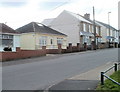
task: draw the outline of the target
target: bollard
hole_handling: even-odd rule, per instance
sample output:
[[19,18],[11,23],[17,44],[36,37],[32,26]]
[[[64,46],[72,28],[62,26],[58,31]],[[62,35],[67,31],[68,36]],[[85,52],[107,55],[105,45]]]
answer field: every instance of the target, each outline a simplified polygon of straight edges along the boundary
[[117,70],[117,63],[115,63],[115,68],[114,66],[115,73]]
[[104,85],[104,74],[103,76],[104,72],[101,72],[101,85]]

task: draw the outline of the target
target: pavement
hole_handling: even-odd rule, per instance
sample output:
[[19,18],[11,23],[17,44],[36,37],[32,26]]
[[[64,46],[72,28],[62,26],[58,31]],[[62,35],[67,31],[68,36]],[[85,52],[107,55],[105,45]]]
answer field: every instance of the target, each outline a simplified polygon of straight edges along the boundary
[[[47,88],[46,88],[45,92],[49,91],[52,92],[65,91],[69,92],[70,91],[80,91],[78,92],[85,90],[95,90],[97,86],[100,82],[100,72],[104,71],[112,66],[113,66],[114,63],[113,62],[109,62],[101,66],[94,69],[88,71],[79,75],[74,76],[70,78],[66,79],[63,81],[57,84],[55,84]],[[107,72],[107,75],[111,75],[114,71],[115,70],[111,70],[108,74]]]

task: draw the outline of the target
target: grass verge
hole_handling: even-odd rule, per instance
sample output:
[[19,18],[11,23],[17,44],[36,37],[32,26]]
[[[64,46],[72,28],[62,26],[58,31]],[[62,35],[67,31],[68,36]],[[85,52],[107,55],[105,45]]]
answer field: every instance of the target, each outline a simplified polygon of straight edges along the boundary
[[[110,91],[114,92],[112,91],[119,92],[120,92],[120,86],[111,81],[112,80],[106,79],[104,83],[104,85],[98,84],[98,87],[95,89],[103,92],[106,91],[106,90],[110,92]],[[120,70],[118,71],[113,73],[110,77],[116,81],[120,83]]]

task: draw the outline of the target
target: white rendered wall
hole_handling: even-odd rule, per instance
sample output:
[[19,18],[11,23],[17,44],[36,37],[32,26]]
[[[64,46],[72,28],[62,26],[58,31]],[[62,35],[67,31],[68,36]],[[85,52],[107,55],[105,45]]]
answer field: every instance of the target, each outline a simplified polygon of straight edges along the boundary
[[55,29],[60,32],[66,34],[68,37],[68,43],[72,43],[73,46],[77,46],[75,45],[80,42],[79,26],[79,22],[81,21],[79,21],[71,15],[66,12],[61,13],[56,19],[54,19],[50,25],[51,28]]

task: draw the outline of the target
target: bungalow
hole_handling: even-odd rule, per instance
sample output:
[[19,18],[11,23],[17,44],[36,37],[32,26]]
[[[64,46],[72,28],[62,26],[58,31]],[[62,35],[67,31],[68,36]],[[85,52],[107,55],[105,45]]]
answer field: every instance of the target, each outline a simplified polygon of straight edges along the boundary
[[[84,17],[85,16],[82,16],[78,14],[77,14],[64,10],[59,16],[53,19],[45,19],[42,23],[50,27],[59,31],[60,32],[67,34],[68,38],[68,43],[72,43],[72,46],[76,46],[79,42],[80,44],[80,46],[83,47],[85,42],[87,45],[91,45],[92,41],[94,41],[93,22],[92,22]],[[97,26],[99,27],[95,27],[97,28],[99,32],[98,33],[100,32],[100,26]]]
[[21,45],[21,49],[26,50],[37,50],[42,49],[43,46],[46,46],[46,49],[58,49],[58,44],[61,44],[61,48],[64,49],[66,49],[67,45],[67,35],[66,35],[55,30],[44,25],[40,23],[34,22],[32,22],[28,24],[21,27],[15,30],[17,31],[21,33],[22,33],[20,38],[21,42],[20,40]]
[[15,52],[16,51],[16,47],[20,47],[20,34],[13,29],[6,25],[7,24],[1,23],[0,24],[0,52],[7,51],[11,51]]

